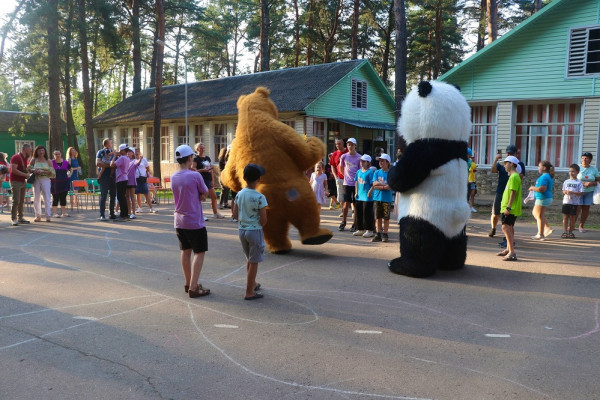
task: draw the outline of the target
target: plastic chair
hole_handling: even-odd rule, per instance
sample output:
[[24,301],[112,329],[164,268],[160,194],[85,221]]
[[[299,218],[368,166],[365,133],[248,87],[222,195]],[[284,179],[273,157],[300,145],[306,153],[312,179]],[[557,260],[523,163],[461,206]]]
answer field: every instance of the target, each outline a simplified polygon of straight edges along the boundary
[[163,196],[167,200],[167,204],[170,204],[170,200],[172,197],[171,178],[169,177],[165,177],[164,180],[164,187],[163,187],[159,189]]
[[[88,191],[88,183],[84,180],[75,180],[71,182],[71,191],[67,194],[70,196],[76,196],[77,202],[77,209],[79,213],[81,206],[82,202],[82,198],[85,198],[85,207],[87,211],[89,195],[90,196],[93,194]],[[91,204],[94,204],[93,200]]]
[[87,184],[86,192],[90,193],[95,194],[100,192],[100,185],[97,178],[86,178],[85,181]]
[[34,196],[33,189],[33,185],[29,183],[26,183],[26,189],[25,198],[24,203],[25,201],[25,207],[28,213],[33,213],[33,206],[32,208]]
[[148,176],[147,181],[149,187],[149,191],[153,191],[155,195],[155,199],[158,205],[160,202],[159,190],[162,190],[160,179],[156,177],[149,177]]
[[10,193],[10,183],[6,181],[2,181],[1,187],[0,190],[0,203],[6,203],[6,206],[0,207],[0,214],[3,213],[4,208],[9,209],[10,203],[12,197]]

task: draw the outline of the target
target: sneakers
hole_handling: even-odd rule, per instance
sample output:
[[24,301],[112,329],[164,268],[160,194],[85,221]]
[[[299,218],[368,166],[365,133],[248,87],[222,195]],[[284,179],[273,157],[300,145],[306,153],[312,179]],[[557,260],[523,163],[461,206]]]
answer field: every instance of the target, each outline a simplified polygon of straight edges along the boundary
[[535,235],[530,237],[532,240],[543,240],[544,238],[545,237],[538,234]]
[[372,242],[382,242],[382,234],[379,232],[378,231],[371,241]]
[[213,215],[214,218],[219,219],[223,219],[224,217],[223,215],[217,212],[217,213]]
[[335,206],[334,205],[330,205],[329,208],[329,210],[334,210],[335,208]]
[[129,218],[132,219],[136,219],[137,218],[135,214],[131,214]]
[[389,240],[388,235],[387,233],[383,233],[381,234],[382,238],[382,242],[388,242]]
[[338,202],[337,204],[336,202],[335,209],[339,209],[341,206],[342,205]]
[[209,221],[209,218],[205,217],[204,216],[204,220],[205,222]]
[[547,228],[549,229],[544,230],[544,236],[546,237],[550,236],[553,232],[553,229],[550,227]]
[[356,228],[353,224],[350,229],[350,232],[355,232],[356,230]]
[[117,216],[113,214],[111,214],[109,218],[109,219],[113,220],[117,219]]
[[157,213],[157,210],[156,209],[152,209],[151,208],[150,213]]
[[137,208],[136,211],[136,213],[142,213],[143,212],[142,208]]
[[353,236],[361,236],[366,233],[365,232],[364,230],[357,230],[353,232]]
[[219,204],[218,207],[218,209],[221,209],[219,210],[223,209],[223,205],[221,204]]
[[105,216],[101,216],[100,219],[100,221],[105,222],[107,221],[107,218]]
[[340,231],[344,231],[346,224],[346,222],[343,222],[339,225],[338,230]]
[[489,237],[494,237],[496,233],[496,228],[492,228],[488,234]]
[[342,218],[343,216],[343,212],[339,214],[338,217]]
[[12,226],[18,226],[18,220],[12,220]]
[[479,211],[473,207],[471,207],[471,212],[476,213]]
[[20,224],[28,224],[31,223],[27,220],[23,219],[19,219],[18,222]]
[[374,236],[374,233],[372,231],[368,230],[366,230],[362,236],[366,238],[369,238]]

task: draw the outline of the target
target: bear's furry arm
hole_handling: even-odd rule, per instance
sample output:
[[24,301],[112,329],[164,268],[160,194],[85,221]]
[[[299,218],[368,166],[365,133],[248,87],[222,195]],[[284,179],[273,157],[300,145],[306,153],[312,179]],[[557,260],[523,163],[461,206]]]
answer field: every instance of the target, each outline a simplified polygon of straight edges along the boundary
[[237,158],[232,155],[228,160],[225,167],[220,176],[222,184],[229,188],[235,192],[239,192],[243,187],[240,177],[237,174]]
[[304,171],[314,166],[320,160],[325,156],[325,145],[321,140],[315,137],[309,137],[305,140],[299,133],[289,126],[277,120],[277,125],[281,127],[280,134],[274,142],[275,146],[282,152],[290,157],[299,170]]
[[407,147],[402,156],[395,166],[391,168],[388,178],[389,185],[394,190],[398,192],[405,192],[417,186],[425,180],[429,175],[431,171],[445,164],[449,161],[458,158],[467,161],[467,143],[460,141],[454,141],[439,139],[422,139],[412,143]]

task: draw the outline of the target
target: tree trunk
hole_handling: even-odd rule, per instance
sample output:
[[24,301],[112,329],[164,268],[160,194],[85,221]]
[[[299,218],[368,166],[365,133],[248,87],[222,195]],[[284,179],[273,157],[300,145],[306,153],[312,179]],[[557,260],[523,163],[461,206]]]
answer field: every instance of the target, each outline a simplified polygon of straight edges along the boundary
[[156,76],[157,56],[158,48],[163,46],[158,46],[157,42],[156,42],[159,38],[158,33],[158,29],[155,29],[154,34],[153,40],[153,44],[152,49],[153,47],[152,57],[150,67],[150,82],[149,86],[154,88],[156,80]]
[[[406,69],[407,65],[407,41],[405,5],[404,0],[394,0],[395,27],[396,29],[396,44],[395,67],[395,107],[396,121],[400,116],[402,103],[406,95],[406,83],[407,73]],[[398,147],[402,149],[406,148],[406,143],[403,138],[399,135],[398,143]]]
[[313,16],[314,10],[314,0],[309,0],[308,17],[307,31],[308,33],[307,45],[306,60],[306,65],[311,65],[312,55],[312,42],[311,35],[313,31],[314,27],[314,20]]
[[300,23],[301,25],[299,13],[298,0],[293,0],[293,5],[295,16],[295,25],[294,44],[295,52],[294,67],[299,67],[300,45]]
[[326,41],[324,45],[323,63],[327,63],[331,62],[331,55],[333,51],[334,45],[335,36],[336,36],[339,25],[339,21],[342,9],[342,1],[344,0],[340,0],[336,2],[336,8],[335,10],[333,24],[329,33]]
[[58,49],[59,36],[58,29],[58,22],[59,18],[58,11],[58,0],[48,0],[47,28],[48,38],[48,76],[49,110],[49,143],[50,151],[57,149],[64,153],[61,131],[60,104],[60,65]]
[[487,0],[481,0],[480,7],[480,12],[478,24],[477,37],[477,43],[476,50],[479,51],[485,47],[485,35],[487,16]]
[[[82,162],[81,155],[79,155],[79,149],[77,137],[78,133],[75,126],[72,109],[71,82],[71,53],[73,22],[75,10],[74,0],[69,0],[69,5],[68,18],[65,29],[65,48],[64,77],[63,82],[65,101],[64,111],[67,128],[68,146],[74,147],[77,150],[79,165],[84,166]],[[66,154],[64,159],[68,159],[68,154]]]
[[[152,151],[153,163],[153,175],[156,177],[161,178],[161,173],[160,166],[161,164],[160,153],[161,142],[160,144],[161,132],[161,106],[162,84],[163,62],[163,46],[157,46],[155,41],[156,61],[155,84],[154,109],[153,147]],[[156,30],[158,38],[163,42],[165,38],[165,20],[163,0],[156,0],[156,20],[157,25]]]
[[442,31],[442,12],[441,5],[438,5],[438,9],[436,11],[435,29],[434,33],[435,49],[432,78],[435,80],[439,75],[441,69],[442,59],[441,51]]
[[141,53],[140,30],[140,13],[139,0],[132,0],[132,29],[133,51],[132,55],[133,57],[133,86],[132,95],[140,91],[141,91],[141,75],[142,71],[141,62]]
[[121,96],[121,101],[124,101],[127,97],[127,81],[129,62],[129,52],[124,56],[123,63],[123,73],[122,77]]
[[391,48],[391,34],[394,30],[394,1],[391,1],[390,6],[388,13],[388,24],[384,31],[385,35],[384,52],[383,50],[382,60],[381,77],[387,87],[389,83],[389,78],[388,74],[389,68],[389,60]]
[[498,24],[497,17],[498,19],[497,10],[497,0],[487,0],[488,29],[488,44],[490,44],[497,39],[497,32]]
[[89,162],[88,177],[97,177],[97,171],[94,167],[96,158],[96,149],[93,131],[92,118],[92,101],[90,89],[89,66],[87,40],[87,27],[85,15],[85,0],[78,0],[79,24],[79,33],[81,49],[81,58],[82,80],[84,100],[84,108],[85,126],[88,158]]
[[534,11],[534,13],[540,11],[542,7],[542,0],[535,0]]
[[353,17],[352,30],[351,59],[354,60],[358,58],[358,32],[359,18],[360,4],[360,0],[354,0],[353,5]]
[[261,0],[260,21],[260,71],[270,71],[269,46],[270,26],[270,22],[269,7],[268,0]]

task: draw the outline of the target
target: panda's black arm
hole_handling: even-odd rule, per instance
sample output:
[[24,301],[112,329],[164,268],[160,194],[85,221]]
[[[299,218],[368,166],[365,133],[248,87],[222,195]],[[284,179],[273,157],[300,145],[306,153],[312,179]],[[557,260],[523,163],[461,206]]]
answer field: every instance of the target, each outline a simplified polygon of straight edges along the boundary
[[459,158],[467,161],[467,143],[460,141],[454,141],[438,139],[425,139],[415,141],[407,147],[398,163],[389,171],[388,182],[393,190],[400,192],[405,192],[417,186],[425,180],[429,175],[431,171],[447,163],[448,161]]

